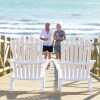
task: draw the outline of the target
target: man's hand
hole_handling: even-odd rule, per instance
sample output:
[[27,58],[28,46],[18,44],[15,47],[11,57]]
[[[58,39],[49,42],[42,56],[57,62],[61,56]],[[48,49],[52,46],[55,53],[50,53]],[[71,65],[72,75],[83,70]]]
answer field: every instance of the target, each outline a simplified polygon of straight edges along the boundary
[[44,41],[48,41],[48,38],[39,38]]
[[47,38],[43,38],[44,41],[47,41],[49,39]]

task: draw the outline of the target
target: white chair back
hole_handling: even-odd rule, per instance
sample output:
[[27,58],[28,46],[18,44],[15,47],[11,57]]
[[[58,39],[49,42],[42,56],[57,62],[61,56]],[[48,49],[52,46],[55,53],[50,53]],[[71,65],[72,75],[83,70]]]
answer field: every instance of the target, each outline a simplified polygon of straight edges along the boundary
[[39,41],[41,40],[35,39],[32,37],[27,37],[29,38],[22,36],[24,37],[18,38],[12,41],[12,50],[14,62],[13,73],[14,77],[21,78],[37,78],[35,77],[39,78],[41,75],[40,76],[41,72],[41,65],[43,60],[42,53],[42,47],[43,47],[41,42]]
[[[62,70],[63,78],[74,79],[81,79],[85,78],[90,77],[89,74],[90,76],[89,72],[90,74],[90,67],[88,65],[90,64],[91,56],[91,51],[92,43],[89,41],[85,39],[81,38],[67,38],[66,41],[62,42],[61,45],[61,62],[63,62],[63,66],[61,63],[62,68],[61,66]],[[65,65],[64,63],[65,61]]]

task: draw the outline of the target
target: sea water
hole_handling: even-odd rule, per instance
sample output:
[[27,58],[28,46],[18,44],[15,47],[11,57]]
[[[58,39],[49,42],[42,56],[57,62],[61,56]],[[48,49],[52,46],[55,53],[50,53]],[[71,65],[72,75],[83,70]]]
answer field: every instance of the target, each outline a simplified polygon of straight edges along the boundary
[[76,37],[80,36],[81,37],[91,38],[98,37],[100,36],[100,0],[0,0],[0,34],[4,34],[12,36],[29,35],[38,36],[41,31],[44,27],[44,25],[47,21],[48,22],[51,24],[51,29],[54,30],[56,29],[56,24],[59,23],[62,25],[62,29],[66,32],[67,37],[71,36]]

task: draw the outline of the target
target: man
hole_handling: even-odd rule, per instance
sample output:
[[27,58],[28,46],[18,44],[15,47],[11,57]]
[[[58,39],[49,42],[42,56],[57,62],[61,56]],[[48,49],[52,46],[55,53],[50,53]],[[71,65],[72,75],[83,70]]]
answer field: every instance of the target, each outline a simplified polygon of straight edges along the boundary
[[51,59],[51,52],[53,52],[53,33],[50,29],[50,24],[49,23],[45,23],[45,29],[42,30],[40,35],[40,39],[43,40],[43,48],[44,58],[47,59]]

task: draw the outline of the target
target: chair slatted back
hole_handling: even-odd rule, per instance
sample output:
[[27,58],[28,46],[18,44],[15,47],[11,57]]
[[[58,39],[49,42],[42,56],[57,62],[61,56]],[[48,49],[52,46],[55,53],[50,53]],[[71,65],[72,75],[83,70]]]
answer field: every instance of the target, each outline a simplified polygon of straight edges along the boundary
[[41,65],[43,62],[42,52],[43,46],[41,41],[32,37],[33,36],[28,37],[22,36],[23,37],[19,38],[13,40],[11,45],[12,45],[13,58],[13,62],[11,63],[14,63],[13,72],[13,76],[17,78],[27,79],[40,78],[43,73],[42,74],[42,69]]
[[61,65],[62,73],[62,77],[66,79],[66,78],[69,79],[85,79],[89,77],[90,77],[90,68],[89,66],[91,58],[91,51],[92,43],[89,41],[85,39],[81,38],[67,38],[66,41],[61,42]]

